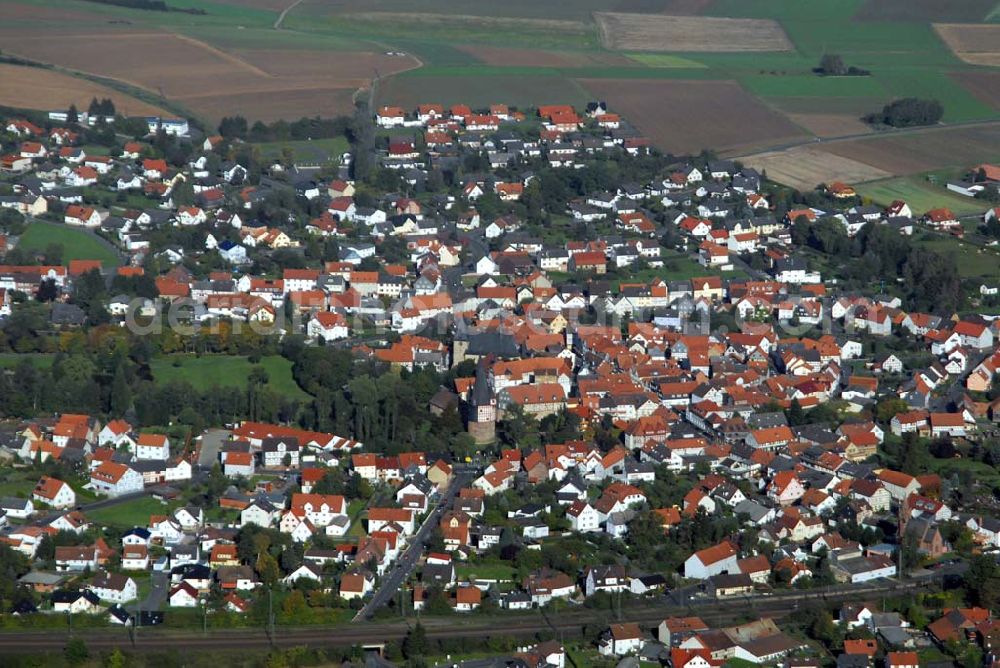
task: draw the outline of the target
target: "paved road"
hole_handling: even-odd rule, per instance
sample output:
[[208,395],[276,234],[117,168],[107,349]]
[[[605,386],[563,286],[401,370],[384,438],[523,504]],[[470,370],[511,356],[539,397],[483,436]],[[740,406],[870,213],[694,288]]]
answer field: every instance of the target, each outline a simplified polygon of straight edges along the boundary
[[392,600],[415,567],[423,553],[426,544],[445,510],[449,508],[458,491],[470,483],[475,478],[476,472],[467,469],[460,471],[456,469],[455,474],[449,486],[412,538],[404,552],[399,556],[390,572],[385,576],[381,585],[372,597],[351,621],[359,623],[370,618],[374,612]]
[[304,0],[296,0],[284,9],[280,14],[273,25],[273,29],[278,30],[282,30],[281,26],[288,13],[302,2]]
[[153,573],[151,577],[152,587],[146,597],[141,601],[136,601],[125,606],[127,611],[134,614],[138,611],[157,611],[161,609],[166,602],[169,591],[169,576],[165,573]]

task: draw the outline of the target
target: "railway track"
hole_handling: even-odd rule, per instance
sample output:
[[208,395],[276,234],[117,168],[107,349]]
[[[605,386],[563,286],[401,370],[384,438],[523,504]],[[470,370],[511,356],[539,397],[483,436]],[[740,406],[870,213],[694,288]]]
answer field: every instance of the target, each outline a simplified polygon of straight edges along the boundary
[[[812,605],[832,607],[846,601],[895,595],[929,589],[936,582],[932,579],[902,583],[890,582],[876,585],[750,597],[717,601],[694,601],[689,605],[648,604],[625,606],[621,610],[581,608],[561,611],[558,615],[543,615],[540,611],[485,618],[472,614],[459,620],[454,617],[433,617],[420,619],[429,638],[480,637],[487,635],[536,636],[540,633],[554,632],[569,637],[577,637],[609,623],[621,620],[648,625],[657,624],[668,616],[697,615],[712,626],[742,621],[750,616],[781,618]],[[211,631],[207,633],[163,628],[142,628],[132,637],[126,629],[79,631],[71,636],[68,631],[0,633],[0,656],[6,652],[28,653],[54,650],[71,637],[83,637],[93,650],[127,646],[133,651],[159,651],[183,647],[186,651],[202,649],[228,649],[303,646],[346,646],[376,644],[402,640],[411,627],[413,619],[394,622],[376,622],[332,627],[276,628],[273,640],[263,628]]]

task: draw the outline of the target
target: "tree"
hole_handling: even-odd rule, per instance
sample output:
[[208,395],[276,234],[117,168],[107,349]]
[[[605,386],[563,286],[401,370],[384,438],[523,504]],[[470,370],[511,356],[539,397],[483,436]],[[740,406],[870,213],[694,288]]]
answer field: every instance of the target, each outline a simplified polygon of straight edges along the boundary
[[126,376],[123,364],[119,364],[116,369],[112,383],[110,399],[110,410],[111,414],[119,417],[124,415],[127,410],[131,407],[132,401],[132,394]]
[[422,657],[426,654],[428,646],[426,632],[419,620],[414,627],[409,631],[403,641],[402,648],[403,656],[408,659]]
[[840,55],[832,54],[826,54],[820,59],[819,69],[820,73],[832,76],[842,76],[847,73],[847,68]]
[[108,656],[105,662],[105,668],[124,668],[127,664],[127,659],[124,653],[119,648],[115,648]]
[[219,125],[218,129],[221,136],[227,139],[238,138],[242,139],[246,137],[248,132],[248,123],[246,118],[242,116],[223,117]]
[[44,279],[39,285],[36,297],[40,302],[51,302],[58,298],[60,293],[59,288],[54,279]]
[[77,108],[75,104],[71,104],[67,112],[67,123],[76,125],[79,121],[79,113]]
[[797,398],[793,398],[787,413],[787,419],[790,426],[799,426],[805,423],[805,419],[802,407]]
[[1000,567],[991,555],[976,555],[971,559],[968,570],[964,579],[968,596],[973,604],[993,610],[1000,601]]
[[64,657],[67,663],[72,666],[77,666],[86,662],[90,656],[89,648],[83,639],[79,638],[73,638],[68,641],[64,648]]
[[261,552],[258,557],[256,564],[256,570],[262,582],[268,586],[272,585],[277,582],[281,575],[279,566],[276,560],[270,555],[265,552]]

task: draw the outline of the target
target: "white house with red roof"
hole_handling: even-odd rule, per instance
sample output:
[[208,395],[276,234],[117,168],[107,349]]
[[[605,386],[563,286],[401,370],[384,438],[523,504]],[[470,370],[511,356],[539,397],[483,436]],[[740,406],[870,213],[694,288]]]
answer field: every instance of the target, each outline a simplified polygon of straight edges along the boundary
[[166,436],[161,434],[144,433],[139,435],[136,441],[135,453],[136,459],[143,460],[165,460],[169,458],[170,452],[169,440]]
[[113,497],[136,492],[141,492],[144,486],[143,475],[124,464],[112,461],[105,461],[95,468],[90,474],[90,481],[86,486],[98,493]]
[[740,574],[736,549],[728,540],[716,545],[696,552],[684,561],[684,577],[690,579],[706,579],[715,575],[724,574]]
[[43,476],[38,482],[35,487],[32,494],[32,499],[58,509],[71,507],[76,504],[76,493],[68,483],[49,476]]
[[343,314],[326,311],[316,312],[307,325],[307,334],[310,338],[327,342],[349,338],[349,328],[347,320]]

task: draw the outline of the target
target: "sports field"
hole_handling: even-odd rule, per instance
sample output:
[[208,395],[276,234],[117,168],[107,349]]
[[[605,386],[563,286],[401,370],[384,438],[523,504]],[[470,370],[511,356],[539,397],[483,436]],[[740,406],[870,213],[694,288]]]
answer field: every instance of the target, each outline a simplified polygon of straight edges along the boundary
[[23,250],[44,253],[53,243],[62,246],[64,265],[73,260],[100,260],[105,267],[118,266],[119,258],[110,245],[90,232],[63,224],[35,221],[30,223],[18,243],[18,247]]

